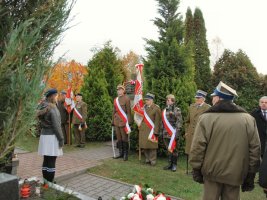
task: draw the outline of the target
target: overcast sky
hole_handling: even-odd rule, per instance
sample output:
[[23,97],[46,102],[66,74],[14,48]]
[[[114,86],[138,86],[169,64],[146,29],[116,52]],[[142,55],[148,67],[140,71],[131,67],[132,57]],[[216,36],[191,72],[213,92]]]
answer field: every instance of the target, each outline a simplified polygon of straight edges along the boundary
[[[146,55],[144,48],[145,42],[142,38],[153,39],[158,39],[158,30],[151,20],[158,16],[157,9],[158,9],[156,0],[78,0],[72,12],[75,17],[71,24],[75,26],[65,32],[62,42],[56,49],[54,57],[56,59],[64,54],[67,60],[73,59],[85,65],[93,54],[90,50],[95,47],[101,47],[106,41],[111,40],[114,47],[119,47],[123,56],[131,50],[140,55]],[[267,74],[267,28],[266,26],[267,14],[266,10],[267,6],[267,0],[256,0],[252,1],[248,0],[181,0],[178,11],[185,19],[185,14],[188,7],[194,12],[195,7],[199,7],[203,14],[207,31],[207,38],[211,53],[216,53],[213,41],[216,37],[220,39],[224,47],[235,52],[241,48],[249,57],[259,73]]]

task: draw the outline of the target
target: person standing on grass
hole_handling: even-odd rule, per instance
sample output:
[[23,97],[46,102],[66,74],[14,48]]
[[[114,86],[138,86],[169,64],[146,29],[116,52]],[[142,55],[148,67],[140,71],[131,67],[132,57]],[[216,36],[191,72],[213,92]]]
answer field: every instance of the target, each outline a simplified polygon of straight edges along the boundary
[[125,94],[125,88],[123,85],[119,84],[117,87],[117,92],[118,96],[114,100],[114,105],[112,117],[112,124],[115,128],[116,135],[117,139],[117,144],[119,151],[119,155],[115,157],[114,158],[114,159],[123,158],[124,162],[128,160],[128,154],[129,144],[128,140],[129,140],[128,134],[131,132],[130,125],[132,122],[131,112],[130,101],[129,97]]
[[145,114],[141,124],[139,128],[139,147],[144,150],[145,158],[145,162],[146,164],[150,164],[152,166],[156,165],[157,154],[158,144],[158,138],[161,125],[161,110],[159,106],[154,103],[155,94],[147,93],[144,98],[145,100],[144,112]]
[[63,152],[62,148],[64,144],[64,139],[61,127],[61,119],[60,114],[56,105],[57,89],[49,89],[45,94],[45,100],[38,106],[37,115],[40,121],[41,127],[41,133],[39,141],[38,152],[39,155],[43,156],[42,172],[45,184],[47,181],[52,182],[54,181],[56,160],[58,156],[62,156]]
[[82,100],[83,96],[81,93],[77,93],[79,94],[76,94],[76,103],[75,108],[73,112],[72,122],[74,125],[74,132],[76,147],[84,148],[85,146],[85,131],[87,127],[86,123],[87,115],[87,104]]
[[260,98],[259,103],[259,107],[252,111],[251,115],[255,118],[257,126],[260,139],[261,143],[261,156],[262,158],[266,147],[267,131],[267,96],[264,96]]
[[259,168],[260,162],[260,143],[256,123],[254,118],[242,108],[236,105],[233,101],[237,94],[235,90],[222,82],[221,81],[212,94],[211,93],[213,106],[200,116],[196,127],[190,152],[189,162],[193,169],[193,180],[199,183],[204,183],[204,193],[203,200],[217,200],[221,199],[226,200],[236,200],[240,198],[240,185],[243,192],[248,191],[252,191],[254,188],[254,181],[255,175]]
[[187,156],[187,172],[186,172],[188,175],[188,159],[190,156],[190,150],[195,129],[199,116],[204,112],[210,108],[210,105],[206,103],[205,102],[206,97],[207,93],[206,92],[198,89],[195,95],[195,103],[194,103],[190,105],[187,117],[185,121],[185,136],[184,134],[185,140],[185,153]]
[[170,94],[166,96],[166,108],[164,109],[162,114],[163,128],[162,135],[163,133],[163,140],[169,154],[168,157],[168,165],[163,168],[165,170],[170,170],[174,172],[176,171],[177,167],[178,152],[179,142],[180,130],[182,126],[182,116],[180,108],[179,108],[175,106],[175,96],[171,94]]

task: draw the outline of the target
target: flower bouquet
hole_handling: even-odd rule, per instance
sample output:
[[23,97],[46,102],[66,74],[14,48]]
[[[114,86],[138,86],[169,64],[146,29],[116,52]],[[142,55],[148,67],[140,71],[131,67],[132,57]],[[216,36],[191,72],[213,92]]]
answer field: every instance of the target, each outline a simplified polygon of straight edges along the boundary
[[120,198],[120,200],[171,200],[171,198],[170,197],[166,197],[163,193],[159,192],[156,192],[151,188],[146,185],[142,188],[141,186],[137,185],[135,185],[132,191],[132,192],[125,196]]

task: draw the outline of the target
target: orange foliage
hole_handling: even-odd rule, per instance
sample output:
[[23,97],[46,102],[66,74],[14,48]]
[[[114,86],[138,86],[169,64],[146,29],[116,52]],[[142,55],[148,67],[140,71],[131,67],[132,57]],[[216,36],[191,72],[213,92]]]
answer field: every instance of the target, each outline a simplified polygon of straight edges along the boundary
[[139,60],[139,56],[135,53],[132,51],[130,51],[127,55],[123,56],[122,61],[124,69],[128,71],[127,75],[127,80],[129,80],[133,78],[132,75],[136,74],[136,69],[135,65],[139,63],[140,62]]
[[67,91],[68,85],[72,85],[72,91],[77,94],[80,90],[83,84],[83,80],[84,76],[88,73],[87,70],[86,66],[84,66],[79,63],[73,60],[69,62],[61,62],[55,65],[52,69],[51,74],[47,82],[47,87],[50,88],[55,88],[59,91],[63,90]]

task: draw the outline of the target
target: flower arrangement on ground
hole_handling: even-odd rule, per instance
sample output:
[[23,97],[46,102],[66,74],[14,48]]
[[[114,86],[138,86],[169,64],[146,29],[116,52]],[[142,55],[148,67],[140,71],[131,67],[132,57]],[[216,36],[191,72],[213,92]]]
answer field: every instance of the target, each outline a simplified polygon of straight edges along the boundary
[[120,199],[121,200],[171,200],[171,198],[170,197],[166,197],[163,193],[154,191],[154,190],[146,185],[143,187],[142,187],[138,185],[134,185],[132,192],[125,196]]

